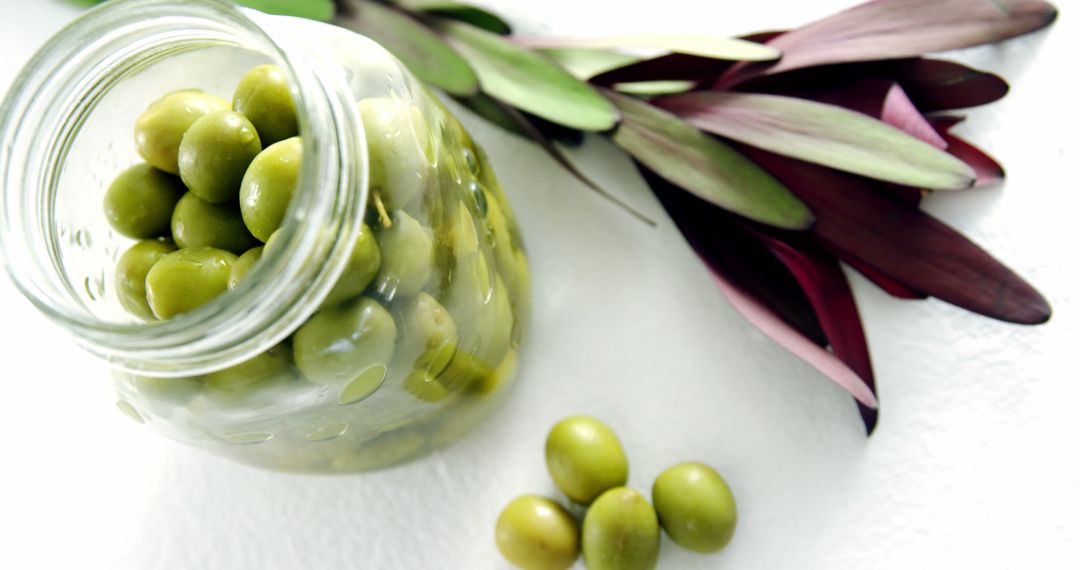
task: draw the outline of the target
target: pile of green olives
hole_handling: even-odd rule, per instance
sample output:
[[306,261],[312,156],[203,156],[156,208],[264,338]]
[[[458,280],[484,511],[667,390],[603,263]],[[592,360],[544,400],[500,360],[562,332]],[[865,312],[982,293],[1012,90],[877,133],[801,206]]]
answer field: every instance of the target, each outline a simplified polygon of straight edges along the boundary
[[517,497],[503,510],[496,523],[496,545],[505,558],[518,567],[528,570],[564,570],[572,566],[581,551],[589,570],[647,570],[655,568],[659,557],[661,528],[680,546],[701,553],[717,552],[729,543],[737,522],[734,497],[724,479],[709,466],[699,463],[683,463],[667,469],[654,481],[651,503],[637,491],[626,486],[629,472],[626,454],[618,438],[610,428],[595,418],[584,416],[571,416],[557,423],[549,432],[544,449],[548,471],[558,488],[573,502],[588,506],[581,524],[561,505],[552,499],[531,495]]
[[[528,270],[514,221],[482,154],[452,117],[436,131],[415,102],[390,96],[358,100],[355,115],[363,124],[369,155],[369,204],[340,276],[313,313],[283,343],[249,360],[223,370],[187,379],[212,391],[241,395],[268,386],[332,395],[331,405],[348,406],[365,400],[391,382],[418,406],[444,405],[464,393],[481,396],[494,391],[513,370],[528,298]],[[104,216],[116,233],[136,241],[116,260],[114,279],[117,301],[129,314],[148,322],[172,319],[204,306],[237,287],[281,247],[279,235],[293,197],[300,190],[304,146],[295,103],[285,73],[275,65],[260,65],[242,76],[231,101],[194,88],[167,93],[149,105],[135,123],[135,149],[143,161],[121,172],[105,191]],[[299,436],[322,441],[322,434],[337,435],[349,421],[322,409],[310,415],[331,419]],[[223,435],[225,440],[269,441],[273,434],[260,432]],[[343,458],[326,454],[327,469],[351,469]],[[137,390],[154,395],[160,383],[146,381]],[[242,403],[243,396],[214,399]]]

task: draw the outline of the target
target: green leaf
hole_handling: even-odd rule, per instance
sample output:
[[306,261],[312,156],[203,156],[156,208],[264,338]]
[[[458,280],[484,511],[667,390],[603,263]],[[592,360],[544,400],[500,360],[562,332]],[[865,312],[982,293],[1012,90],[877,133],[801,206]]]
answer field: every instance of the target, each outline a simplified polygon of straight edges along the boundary
[[640,56],[605,50],[566,48],[551,48],[537,50],[560,65],[564,69],[579,79],[586,80],[602,73],[623,67],[642,60]]
[[330,21],[335,16],[335,8],[333,0],[235,0],[237,4],[249,7],[266,13],[292,16],[322,21]]
[[650,97],[648,96],[668,95],[688,92],[697,85],[697,82],[680,80],[657,80],[655,81],[648,81],[617,83],[612,87],[618,92],[632,95]]
[[703,130],[779,154],[882,180],[915,187],[946,190],[968,188],[974,183],[975,173],[967,164],[951,155],[874,118],[837,106],[784,96],[744,93],[695,92],[662,99],[657,104]]
[[414,74],[421,80],[454,95],[465,96],[477,93],[479,89],[479,82],[469,63],[440,37],[408,15],[394,8],[367,1],[354,1],[349,3],[349,10],[338,15],[334,23],[365,35],[382,45],[395,56]]
[[513,43],[500,36],[463,23],[440,19],[434,24],[470,62],[478,77],[483,91],[520,109],[564,126],[587,131],[604,131],[613,128],[618,120],[618,113],[614,106],[590,86],[571,75],[543,56]]
[[624,49],[644,49],[659,50],[663,52],[687,54],[716,59],[739,61],[771,61],[780,58],[780,51],[773,47],[741,39],[707,36],[685,35],[651,35],[641,36],[586,38],[531,37],[518,37],[513,40],[520,45],[536,48],[569,48],[619,50]]
[[812,225],[813,215],[807,207],[767,172],[733,149],[667,112],[639,100],[608,91],[607,95],[622,113],[623,121],[613,135],[614,142],[637,160],[670,182],[716,205],[765,224],[787,229],[804,229]]
[[481,93],[465,97],[455,97],[455,100],[479,116],[491,123],[513,134],[530,139],[530,134],[523,129],[517,118],[506,111],[503,105],[489,96]]
[[449,0],[394,0],[394,3],[408,10],[416,12],[427,12],[471,24],[477,27],[502,35],[511,34],[511,28],[503,19],[491,12],[475,6]]

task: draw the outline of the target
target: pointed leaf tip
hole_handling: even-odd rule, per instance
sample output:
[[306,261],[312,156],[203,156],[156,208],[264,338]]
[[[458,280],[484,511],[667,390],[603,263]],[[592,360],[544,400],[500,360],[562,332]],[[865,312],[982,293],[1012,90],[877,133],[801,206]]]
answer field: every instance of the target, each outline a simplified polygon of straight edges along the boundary
[[1001,41],[1041,29],[1051,24],[1057,18],[1057,9],[1043,0],[872,0],[774,38],[768,44],[781,50],[785,56],[774,66],[740,66],[731,70],[721,82],[726,87],[756,76],[778,74],[796,69],[835,63],[893,59],[918,56],[925,53],[968,47]]

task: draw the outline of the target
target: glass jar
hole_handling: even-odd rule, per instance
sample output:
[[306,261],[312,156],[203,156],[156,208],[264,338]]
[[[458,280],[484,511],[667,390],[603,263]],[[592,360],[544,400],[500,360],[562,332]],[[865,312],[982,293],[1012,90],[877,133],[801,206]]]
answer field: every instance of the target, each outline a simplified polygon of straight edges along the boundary
[[[282,470],[325,472],[374,469],[410,459],[461,436],[494,408],[513,376],[530,303],[528,268],[516,222],[484,155],[457,121],[384,49],[362,36],[328,24],[246,10],[218,0],[133,0],[111,2],[88,12],[51,40],[22,71],[0,111],[1,244],[7,269],[22,294],[112,368],[120,411],[172,438],[250,464]],[[169,91],[196,88],[228,98],[247,69],[270,62],[285,70],[297,110],[303,157],[298,184],[275,243],[239,285],[201,308],[162,322],[129,315],[118,299],[114,269],[120,255],[134,242],[110,228],[101,205],[109,182],[126,167],[140,161],[132,140],[132,125],[149,103]],[[373,233],[380,250],[381,268],[360,296],[327,300],[328,291],[353,276],[345,267],[362,231]],[[322,326],[304,339],[304,328]]]

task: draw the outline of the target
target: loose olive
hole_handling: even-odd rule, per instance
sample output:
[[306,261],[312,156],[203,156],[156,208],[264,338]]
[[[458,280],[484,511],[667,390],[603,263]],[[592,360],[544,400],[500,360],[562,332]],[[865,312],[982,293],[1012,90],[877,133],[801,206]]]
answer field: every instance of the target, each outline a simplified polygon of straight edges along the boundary
[[106,192],[104,200],[104,211],[109,224],[122,235],[137,239],[148,239],[168,236],[170,229],[170,221],[173,209],[184,193],[184,187],[180,180],[147,164],[138,164],[127,169],[114,179]]
[[240,207],[244,222],[252,235],[264,242],[280,227],[297,185],[302,153],[302,145],[300,137],[292,137],[269,146],[254,158],[243,177],[240,187]]
[[161,170],[174,174],[179,174],[178,153],[183,135],[196,120],[211,112],[228,109],[229,105],[224,99],[198,90],[182,90],[167,94],[155,101],[138,118],[135,125],[135,139],[136,149],[140,156],[151,165]]
[[361,297],[350,302],[324,309],[312,316],[295,333],[293,341],[294,358],[299,369],[307,379],[321,384],[338,385],[349,383],[371,368],[377,366],[386,367],[392,355],[397,332],[396,325],[390,313],[377,302],[369,298]]
[[369,156],[370,172],[369,184],[374,194],[378,196],[388,209],[402,209],[421,191],[433,172],[433,166],[435,162],[433,140],[426,121],[418,107],[406,101],[387,98],[369,98],[359,101],[358,110],[364,125]]
[[364,291],[373,280],[378,272],[382,260],[379,246],[370,227],[363,223],[356,238],[345,269],[339,277],[337,281],[324,300],[321,306],[326,307],[337,304],[357,296]]
[[702,553],[717,552],[729,543],[735,529],[737,516],[734,498],[724,479],[712,467],[699,463],[683,463],[667,469],[655,480],[652,491],[653,502],[663,528],[674,542],[687,549]]
[[160,319],[168,319],[203,306],[227,290],[228,280],[232,265],[238,258],[230,252],[208,247],[185,248],[171,253],[155,263],[147,275],[146,286],[148,303],[154,315]]
[[656,567],[660,546],[660,529],[656,513],[645,498],[636,491],[625,487],[616,487],[600,495],[587,511],[583,524],[582,545],[586,565],[589,570],[650,570]]
[[231,204],[213,204],[205,201],[189,191],[178,202],[172,216],[172,230],[173,238],[177,245],[182,248],[201,247],[212,247],[240,254],[260,244],[248,231],[236,206]]
[[228,290],[234,290],[257,262],[260,261],[264,250],[264,246],[259,246],[251,249],[243,253],[232,266],[228,282]]
[[263,148],[254,126],[242,115],[233,111],[223,110],[206,114],[195,121],[183,136],[178,153],[178,164],[180,177],[191,192],[204,200],[213,203],[223,203],[235,200],[239,193],[241,183],[249,166]]
[[378,236],[378,244],[382,259],[378,275],[376,279],[377,289],[384,297],[391,298],[399,295],[406,296],[416,295],[427,283],[433,273],[434,251],[432,239],[427,230],[418,221],[402,211],[394,211],[391,227],[381,230]]
[[267,146],[298,134],[298,124],[295,104],[291,94],[285,73],[277,65],[267,64],[253,68],[244,75],[235,92],[233,100],[233,109],[248,118],[255,126],[264,145]]
[[526,495],[512,500],[503,510],[496,522],[496,544],[503,556],[514,565],[525,570],[565,570],[573,565],[579,554],[578,526],[568,512],[553,501],[538,496]]
[[122,254],[115,267],[115,279],[118,298],[122,306],[133,315],[151,320],[154,316],[147,300],[146,283],[146,278],[152,266],[158,261],[176,250],[175,244],[167,241],[153,240],[145,240],[135,244]]
[[287,345],[282,344],[274,347],[248,360],[224,369],[207,374],[204,378],[206,384],[217,389],[226,390],[235,390],[254,385],[261,382],[287,377],[291,374],[292,360],[291,351]]
[[628,478],[628,462],[621,444],[611,429],[597,419],[586,416],[571,416],[557,423],[548,434],[545,447],[546,461],[549,473],[558,487],[571,499],[579,503],[588,504],[605,491],[625,484]]

